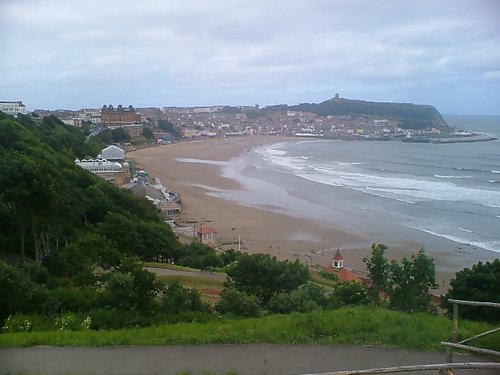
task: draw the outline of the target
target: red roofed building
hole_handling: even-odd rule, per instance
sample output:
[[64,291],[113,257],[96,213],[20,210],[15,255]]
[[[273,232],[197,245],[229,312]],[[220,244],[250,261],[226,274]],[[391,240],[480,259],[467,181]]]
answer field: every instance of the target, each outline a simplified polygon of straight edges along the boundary
[[338,269],[342,269],[343,267],[343,263],[344,259],[342,255],[341,254],[339,249],[338,248],[333,258],[333,268]]
[[215,245],[216,241],[216,234],[217,232],[215,228],[209,226],[205,226],[201,225],[199,229],[197,230],[198,240],[203,243]]
[[368,284],[370,280],[367,277],[354,272],[350,269],[344,267],[344,259],[338,248],[335,254],[334,253],[333,259],[332,266],[324,267],[327,272],[335,273],[338,277],[340,282],[345,282],[356,281]]

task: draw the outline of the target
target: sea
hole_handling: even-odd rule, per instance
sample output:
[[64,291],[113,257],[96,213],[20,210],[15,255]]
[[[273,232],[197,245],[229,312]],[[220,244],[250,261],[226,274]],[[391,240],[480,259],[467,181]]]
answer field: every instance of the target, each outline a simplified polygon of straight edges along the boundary
[[[420,232],[428,237],[444,238],[462,246],[485,249],[500,253],[500,141],[446,144],[406,143],[398,141],[366,141],[306,140],[293,138],[288,142],[275,143],[248,150],[242,155],[223,166],[223,175],[241,181],[244,191],[212,191],[210,194],[294,216],[309,218],[327,226],[362,234],[373,242],[414,241]],[[482,132],[500,137],[500,116],[451,116],[444,116],[449,125]]]

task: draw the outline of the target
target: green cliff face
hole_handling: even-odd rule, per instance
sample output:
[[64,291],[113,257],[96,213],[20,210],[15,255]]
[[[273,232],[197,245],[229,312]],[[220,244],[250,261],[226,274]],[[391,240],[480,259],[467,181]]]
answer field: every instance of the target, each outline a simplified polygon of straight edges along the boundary
[[359,116],[366,115],[398,121],[401,125],[401,127],[409,129],[438,128],[446,130],[449,128],[446,122],[436,108],[430,105],[418,105],[410,103],[372,102],[339,98],[335,98],[319,103],[303,103],[285,108],[289,110],[311,112],[322,116],[335,115],[355,115]]

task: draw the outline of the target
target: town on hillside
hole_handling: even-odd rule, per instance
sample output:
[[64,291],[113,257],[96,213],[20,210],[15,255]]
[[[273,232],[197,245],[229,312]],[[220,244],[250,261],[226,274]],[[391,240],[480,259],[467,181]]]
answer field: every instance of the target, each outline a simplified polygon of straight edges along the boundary
[[[131,105],[125,106],[104,105],[100,108],[89,108],[76,111],[60,109],[56,110],[35,109],[32,113],[40,117],[54,115],[68,125],[77,127],[90,126],[93,135],[105,129],[111,130],[122,129],[132,138],[146,137],[146,142],[160,144],[182,139],[187,140],[219,137],[276,135],[315,138],[353,140],[402,140],[406,142],[426,142],[441,143],[482,141],[494,139],[488,135],[449,128],[440,121],[418,122],[417,127],[414,120],[408,121],[402,115],[396,116],[395,113],[403,113],[401,109],[396,110],[385,103],[374,103],[362,102],[371,105],[362,107],[369,113],[334,113],[335,109],[322,115],[311,111],[297,110],[311,106],[269,106],[261,109],[259,105],[251,106],[228,106],[141,108],[135,108]],[[26,106],[21,102],[0,101],[0,110],[13,115],[28,113]],[[337,94],[329,102],[339,104],[355,104],[360,102],[342,98]],[[428,106],[414,106],[420,110],[426,110]],[[408,106],[408,104],[396,104],[392,105]],[[387,112],[387,116],[380,115]]]

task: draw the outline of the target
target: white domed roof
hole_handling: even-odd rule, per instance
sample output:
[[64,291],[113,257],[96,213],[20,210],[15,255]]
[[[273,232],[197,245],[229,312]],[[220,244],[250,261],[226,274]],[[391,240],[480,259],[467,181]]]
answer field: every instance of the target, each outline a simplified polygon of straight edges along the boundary
[[124,150],[116,146],[110,146],[102,150],[102,157],[103,159],[112,160],[123,160],[125,156],[125,154]]

